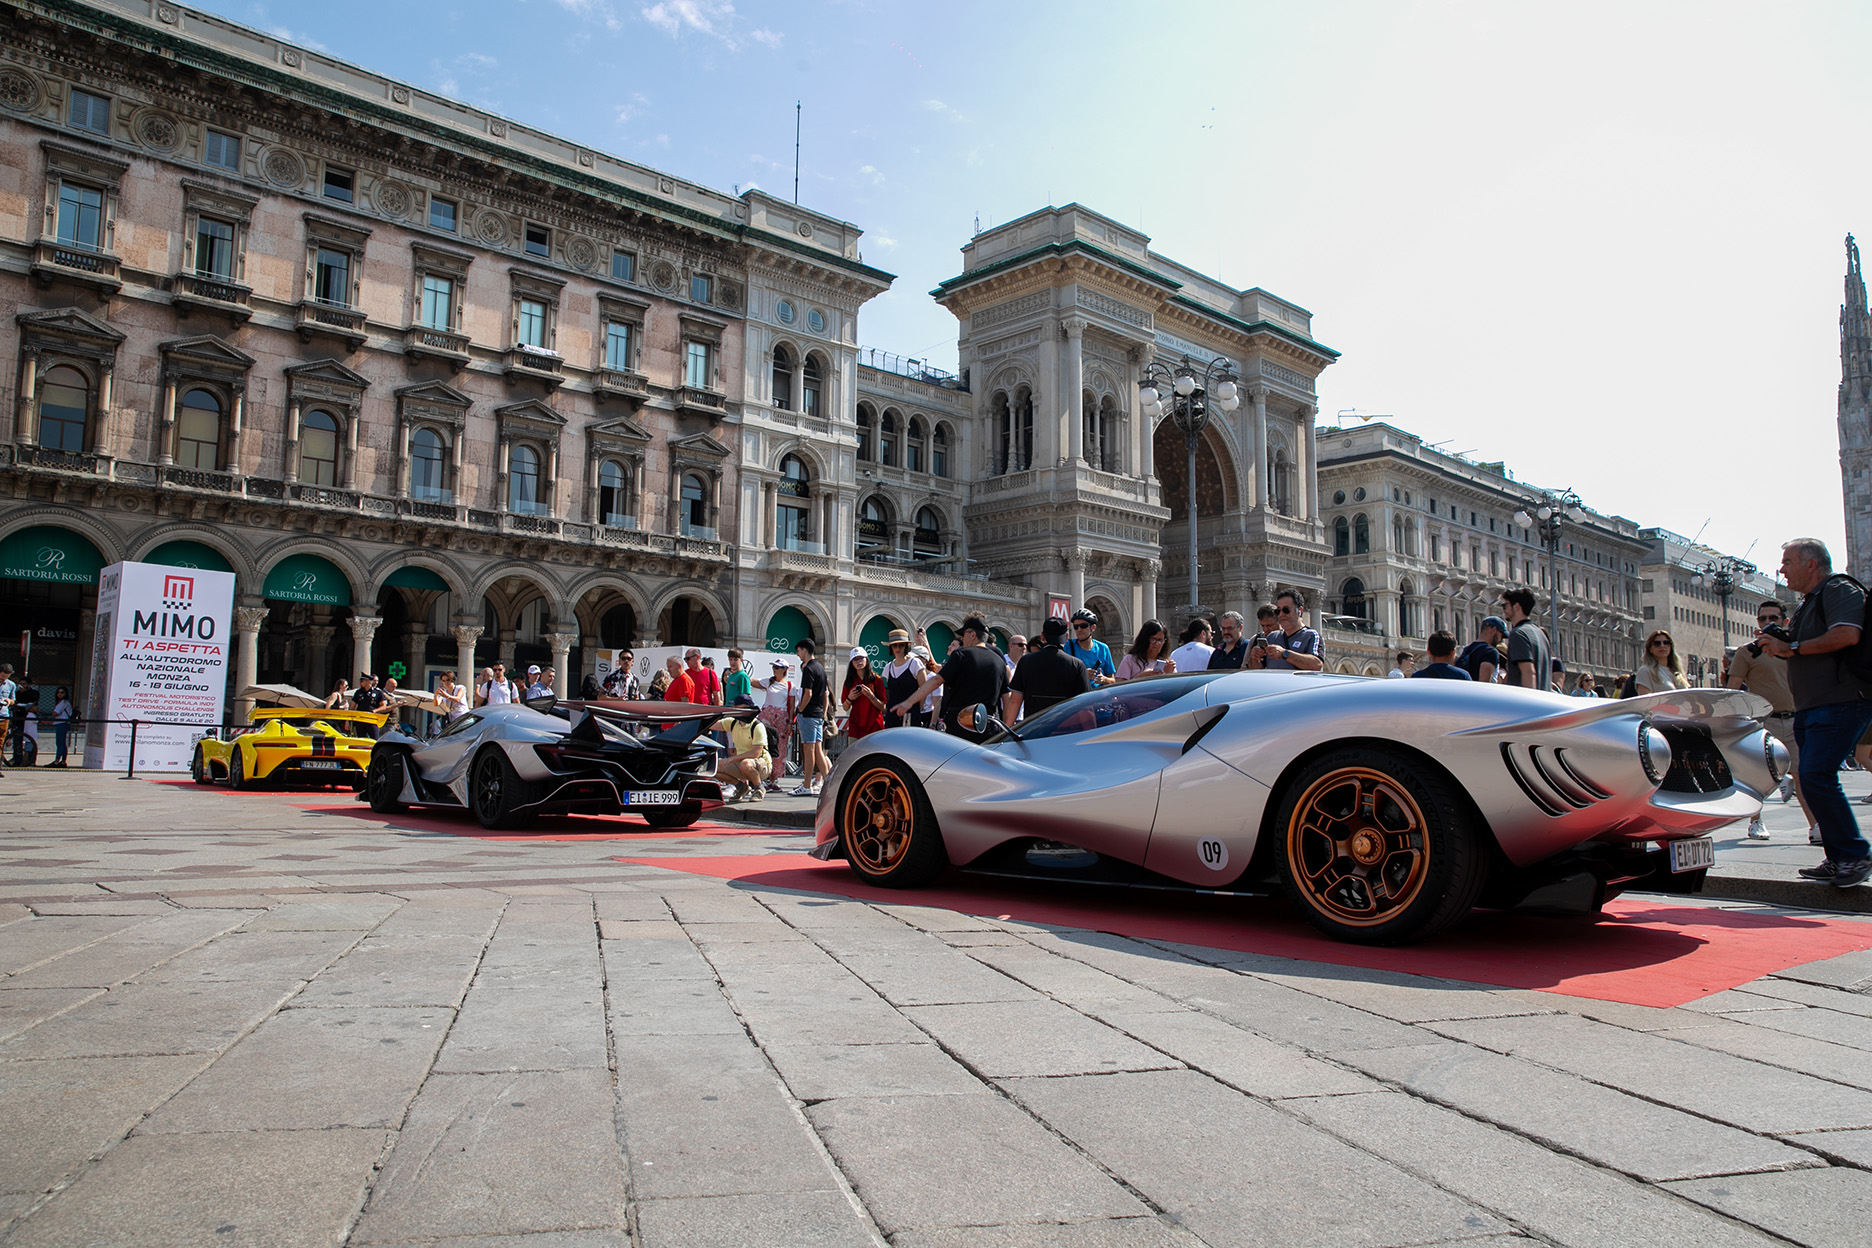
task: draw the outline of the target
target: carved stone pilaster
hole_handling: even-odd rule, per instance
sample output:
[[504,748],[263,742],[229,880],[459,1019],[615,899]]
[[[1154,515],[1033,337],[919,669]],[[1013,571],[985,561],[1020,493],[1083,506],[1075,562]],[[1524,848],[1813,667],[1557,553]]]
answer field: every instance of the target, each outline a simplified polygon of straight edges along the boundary
[[383,622],[380,617],[354,616],[347,621],[353,640],[353,652],[351,681],[355,685],[369,668],[370,649],[376,630]]

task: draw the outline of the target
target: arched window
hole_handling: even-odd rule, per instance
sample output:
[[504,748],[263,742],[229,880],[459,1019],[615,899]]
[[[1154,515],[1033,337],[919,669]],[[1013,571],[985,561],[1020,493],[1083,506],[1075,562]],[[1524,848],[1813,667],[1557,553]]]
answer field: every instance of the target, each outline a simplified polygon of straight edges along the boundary
[[219,471],[222,405],[214,394],[204,389],[191,389],[184,395],[177,416],[177,446],[176,463],[180,467],[205,471]]
[[1031,391],[1023,384],[1016,391],[1013,406],[1012,439],[1015,464],[1011,471],[1023,471],[1031,468],[1033,461],[1034,431],[1034,409]]
[[1120,419],[1115,396],[1107,394],[1101,397],[1098,420],[1098,435],[1096,456],[1092,459],[1093,465],[1104,471],[1113,472],[1123,472],[1122,442],[1118,432]]
[[888,559],[892,543],[890,519],[888,510],[881,499],[873,496],[865,498],[860,507],[857,529],[857,557],[880,561]]
[[523,443],[511,446],[509,462],[509,511],[521,514],[540,514],[545,510],[541,500],[541,462],[539,454],[532,446]]
[[991,401],[991,427],[993,431],[992,458],[989,468],[991,475],[999,475],[1013,471],[1012,409],[1007,392],[996,392]]
[[1081,401],[1082,413],[1082,438],[1085,461],[1096,469],[1101,466],[1099,424],[1099,414],[1097,398],[1091,391],[1082,391]]
[[60,365],[47,370],[38,385],[38,443],[41,448],[78,453],[84,450],[90,400],[89,381],[82,372],[69,366]]
[[805,360],[803,370],[803,387],[802,410],[806,415],[817,416],[821,414],[823,385],[821,364],[817,355],[808,355]]
[[806,465],[797,456],[787,455],[781,465],[781,478],[777,485],[776,544],[780,549],[799,550],[810,544],[810,477]]
[[302,419],[298,472],[300,481],[310,485],[335,486],[337,482],[339,428],[337,418],[321,408],[307,411]]
[[857,411],[858,459],[863,462],[875,461],[876,414],[868,405],[860,404]]
[[411,462],[410,470],[411,494],[416,500],[447,503],[452,501],[446,474],[446,447],[442,437],[435,429],[418,428],[412,435],[410,444]]
[[1415,598],[1416,590],[1413,582],[1407,578],[1400,582],[1399,617],[1399,632],[1401,636],[1415,637],[1424,635],[1420,625],[1420,608]]
[[949,477],[949,451],[950,437],[947,425],[939,424],[935,429],[932,437],[931,456],[931,473],[938,477]]
[[598,476],[600,522],[607,527],[632,527],[628,494],[628,475],[622,465],[616,460],[605,460],[600,464]]
[[899,426],[897,413],[893,410],[886,410],[882,415],[880,429],[880,462],[887,466],[897,466],[898,460]]
[[905,468],[910,471],[921,472],[925,470],[927,448],[926,443],[927,429],[920,418],[912,417],[909,422],[906,449]]
[[1350,554],[1350,526],[1348,521],[1344,516],[1336,517],[1333,525],[1334,537],[1334,555],[1342,557]]
[[1369,607],[1363,582],[1358,578],[1350,578],[1343,585],[1341,590],[1342,604],[1342,614],[1359,618],[1369,618]]
[[786,346],[775,346],[773,353],[772,376],[772,400],[775,407],[785,410],[792,410],[794,406],[792,390],[793,386],[793,359]]
[[1268,494],[1270,503],[1274,510],[1281,514],[1291,514],[1291,489],[1292,467],[1284,445],[1271,445],[1268,454]]
[[1365,554],[1370,552],[1370,526],[1368,517],[1361,513],[1355,517],[1353,522],[1354,536],[1354,554]]
[[1399,518],[1394,518],[1393,529],[1393,552],[1399,554],[1405,553],[1405,532],[1403,520]]
[[680,487],[679,530],[681,536],[713,540],[716,533],[709,523],[708,505],[709,495],[707,484],[700,475],[691,473],[683,476]]
[[915,558],[919,560],[940,558],[943,554],[941,532],[943,519],[933,507],[923,507],[917,512],[913,539]]

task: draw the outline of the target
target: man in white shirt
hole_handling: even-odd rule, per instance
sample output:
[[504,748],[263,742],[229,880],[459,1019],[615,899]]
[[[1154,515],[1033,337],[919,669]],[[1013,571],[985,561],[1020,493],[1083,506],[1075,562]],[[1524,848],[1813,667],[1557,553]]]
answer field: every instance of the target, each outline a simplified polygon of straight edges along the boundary
[[516,700],[514,685],[507,678],[504,664],[494,664],[492,677],[481,692],[484,704],[489,705],[509,704]]
[[1182,643],[1170,656],[1179,672],[1190,672],[1206,670],[1212,650],[1212,630],[1207,620],[1199,618],[1191,620],[1182,635]]

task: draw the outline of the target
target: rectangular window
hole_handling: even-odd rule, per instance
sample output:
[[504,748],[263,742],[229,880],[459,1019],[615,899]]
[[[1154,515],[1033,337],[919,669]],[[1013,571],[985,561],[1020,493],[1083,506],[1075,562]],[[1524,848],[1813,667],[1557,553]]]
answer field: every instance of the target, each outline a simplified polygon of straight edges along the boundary
[[521,300],[519,307],[519,332],[518,341],[520,345],[546,349],[546,304],[535,300]]
[[636,258],[633,253],[621,252],[615,252],[612,259],[611,274],[613,279],[624,282],[634,282]]
[[524,248],[527,254],[543,257],[549,256],[551,247],[551,233],[548,227],[530,224],[525,227]]
[[241,141],[238,137],[224,134],[210,130],[205,132],[202,158],[204,164],[237,173],[240,168]]
[[453,327],[453,280],[425,273],[423,281],[421,317],[423,327],[450,332]]
[[707,343],[693,342],[686,343],[685,356],[685,385],[692,388],[701,389],[711,389],[710,349]]
[[71,126],[100,135],[109,135],[109,113],[110,101],[106,98],[73,88],[70,93],[69,117]]
[[232,224],[207,217],[199,217],[195,253],[196,273],[228,279],[233,275],[234,246],[235,230]]
[[324,172],[323,192],[324,197],[346,203],[354,202],[355,175],[352,171],[333,166],[327,166]]
[[450,233],[456,233],[458,208],[455,202],[443,198],[431,197],[429,207],[429,223],[432,228]]
[[61,182],[60,189],[58,220],[58,239],[62,243],[73,247],[96,251],[102,248],[103,193],[97,189]]
[[606,328],[605,368],[627,372],[631,369],[630,357],[630,340],[631,328],[627,323],[609,322]]
[[350,291],[350,272],[351,256],[347,253],[320,247],[316,259],[314,298],[320,302],[341,307],[349,307]]
[[691,279],[691,300],[700,303],[712,303],[712,278],[701,275],[694,275]]

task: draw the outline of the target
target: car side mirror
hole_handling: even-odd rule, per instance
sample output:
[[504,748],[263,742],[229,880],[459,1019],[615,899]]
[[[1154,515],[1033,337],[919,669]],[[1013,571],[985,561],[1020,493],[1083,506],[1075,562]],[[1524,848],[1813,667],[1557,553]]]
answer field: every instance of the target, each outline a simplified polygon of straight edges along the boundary
[[992,729],[1004,729],[1003,725],[986,704],[979,703],[964,709],[959,713],[957,723],[963,728],[971,732],[984,733]]

